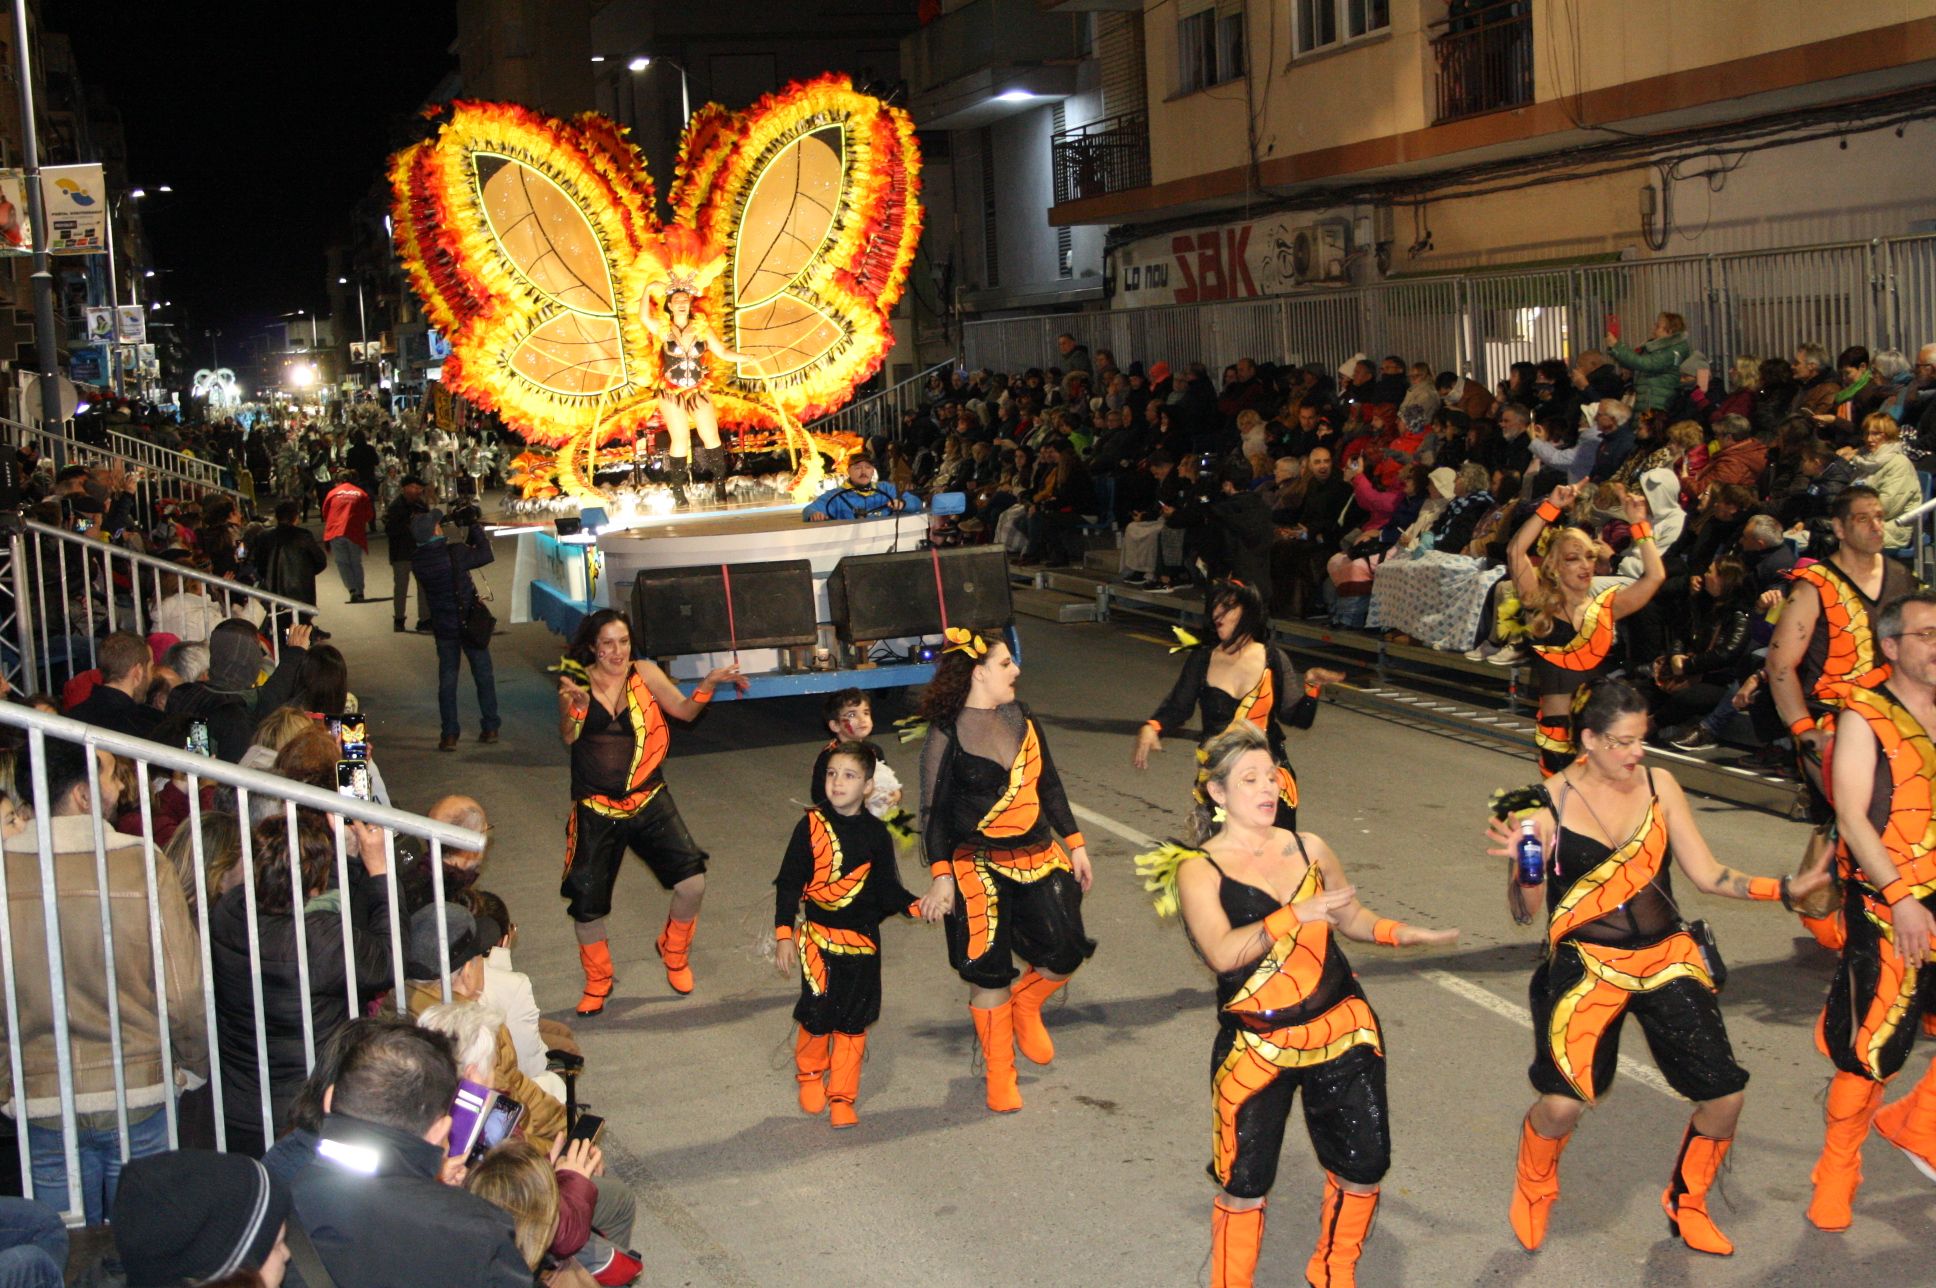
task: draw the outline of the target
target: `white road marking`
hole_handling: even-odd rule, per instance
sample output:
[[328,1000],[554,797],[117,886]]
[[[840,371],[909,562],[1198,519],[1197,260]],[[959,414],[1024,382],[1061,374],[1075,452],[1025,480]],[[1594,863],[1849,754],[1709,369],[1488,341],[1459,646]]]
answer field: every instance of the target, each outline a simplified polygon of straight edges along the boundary
[[[1419,971],[1420,976],[1464,1000],[1529,1030],[1533,1027],[1530,1015],[1523,1004],[1504,998],[1484,987],[1462,977],[1440,969],[1426,968]],[[1072,811],[1079,820],[1109,832],[1143,849],[1155,848],[1159,843],[1157,839],[1106,815],[1079,805],[1071,805]],[[1618,1069],[1621,1074],[1671,1098],[1680,1099],[1658,1070],[1631,1057],[1623,1055],[1618,1058]]]

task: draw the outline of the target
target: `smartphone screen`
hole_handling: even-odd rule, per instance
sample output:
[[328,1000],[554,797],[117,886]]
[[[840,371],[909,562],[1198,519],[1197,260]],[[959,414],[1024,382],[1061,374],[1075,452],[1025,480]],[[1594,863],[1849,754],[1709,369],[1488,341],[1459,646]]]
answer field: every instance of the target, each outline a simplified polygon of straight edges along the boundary
[[596,1143],[605,1124],[603,1117],[595,1114],[581,1113],[568,1134],[568,1140],[585,1140]]
[[206,757],[213,755],[208,723],[203,720],[194,720],[190,722],[188,735],[184,744],[185,749],[192,753]]
[[356,712],[330,716],[325,719],[328,730],[338,741],[343,759],[361,761],[369,758],[366,718],[362,712]]
[[84,534],[91,528],[92,521],[83,515],[72,520],[72,528],[74,532]]
[[486,1153],[512,1135],[522,1118],[525,1108],[517,1101],[500,1095],[493,1103],[485,1118],[467,1161],[473,1165]]
[[366,760],[343,760],[337,763],[338,793],[364,800],[372,799],[369,764]]

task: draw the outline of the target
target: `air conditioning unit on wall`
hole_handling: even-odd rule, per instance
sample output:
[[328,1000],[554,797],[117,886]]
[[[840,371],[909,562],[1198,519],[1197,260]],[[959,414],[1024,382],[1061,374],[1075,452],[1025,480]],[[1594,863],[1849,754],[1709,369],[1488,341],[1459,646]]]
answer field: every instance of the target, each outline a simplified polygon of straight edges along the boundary
[[1345,262],[1349,249],[1349,228],[1344,220],[1328,220],[1301,227],[1296,231],[1293,244],[1294,276],[1297,283],[1319,283],[1344,281],[1348,278]]

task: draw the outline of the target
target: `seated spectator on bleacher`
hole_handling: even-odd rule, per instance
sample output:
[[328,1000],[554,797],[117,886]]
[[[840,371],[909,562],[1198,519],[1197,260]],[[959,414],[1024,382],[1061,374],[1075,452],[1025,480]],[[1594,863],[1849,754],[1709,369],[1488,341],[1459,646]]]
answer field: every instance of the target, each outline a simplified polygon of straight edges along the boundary
[[181,1285],[230,1284],[238,1272],[253,1271],[261,1288],[280,1288],[289,1258],[285,1229],[293,1204],[287,1183],[270,1175],[259,1161],[230,1153],[182,1149],[132,1161],[125,1167],[113,1216],[113,1239],[129,1288],[177,1288]]
[[312,628],[306,625],[290,626],[281,660],[267,679],[257,686],[265,658],[255,628],[246,621],[232,620],[219,624],[209,637],[209,668],[205,681],[178,685],[170,694],[168,713],[207,722],[216,757],[231,764],[239,762],[247,750],[257,723],[257,712],[267,712],[285,703],[293,693]]
[[1759,668],[1753,627],[1761,614],[1752,583],[1741,560],[1729,554],[1713,561],[1693,582],[1691,623],[1686,630],[1687,650],[1659,657],[1653,665],[1655,739],[1691,750],[1715,745],[1733,710],[1728,700],[1742,680]]
[[392,1020],[365,1020],[322,1097],[325,1110],[313,1155],[299,1160],[292,1186],[294,1219],[307,1233],[331,1278],[340,1285],[409,1285],[413,1288],[531,1288],[532,1274],[516,1244],[513,1221],[498,1208],[458,1187],[461,1171],[445,1157],[458,1074],[449,1039],[440,1033]]
[[1543,469],[1556,475],[1559,483],[1578,486],[1589,478],[1597,457],[1601,439],[1601,430],[1596,418],[1575,424],[1563,419],[1540,416],[1534,422],[1528,447]]
[[1885,413],[1875,412],[1862,421],[1862,432],[1867,451],[1852,455],[1849,462],[1856,480],[1876,489],[1883,503],[1885,551],[1909,545],[1912,533],[1901,517],[1922,502],[1921,486],[1914,467],[1903,450],[1900,426]]
[[[204,641],[225,616],[221,608],[203,589],[203,583],[171,573],[161,573],[158,584],[159,597],[153,606],[150,619],[154,630],[173,634],[186,643]],[[185,563],[189,560],[184,552],[179,561]]]
[[849,459],[845,485],[825,492],[802,509],[802,518],[808,522],[884,517],[905,513],[918,513],[922,508],[918,496],[906,495],[893,483],[880,481],[874,460],[864,454],[857,454]]
[[[489,923],[501,930],[499,940],[490,946],[485,958],[484,985],[479,1001],[502,1015],[512,1037],[520,1068],[532,1081],[563,1102],[567,1090],[561,1077],[548,1068],[546,1023],[537,1004],[532,979],[513,965],[511,952],[516,930],[504,901],[490,891],[471,889],[463,900],[481,927]],[[562,1024],[552,1031],[570,1034]]]
[[1588,475],[1592,482],[1608,481],[1636,450],[1638,427],[1627,404],[1616,398],[1604,398],[1594,410],[1594,426],[1601,439]]
[[1801,454],[1801,472],[1807,484],[1780,512],[1779,517],[1787,528],[1813,521],[1826,521],[1835,498],[1856,480],[1852,464],[1823,439],[1811,439],[1803,448]]
[[1778,519],[1768,514],[1760,513],[1752,516],[1743,527],[1737,541],[1737,547],[1747,573],[1747,587],[1766,609],[1774,607],[1787,589],[1799,557],[1794,541],[1787,537]]
[[1321,605],[1314,603],[1325,564],[1336,550],[1345,530],[1347,513],[1353,505],[1352,486],[1334,474],[1331,450],[1319,447],[1306,458],[1303,490],[1294,508],[1277,510],[1273,515],[1277,538],[1273,547],[1273,587],[1277,603],[1296,616],[1312,613]]
[[[320,1040],[354,1017],[346,993],[344,901],[352,901],[350,942],[359,994],[371,998],[391,986],[392,956],[385,850],[380,829],[345,819],[346,844],[355,842],[363,871],[372,878],[347,891],[338,888],[334,829],[327,817],[309,810],[297,810],[297,861],[304,889],[293,890],[287,821],[277,809],[252,829],[256,951],[252,955],[247,892],[237,887],[213,902],[208,920],[216,999],[218,1064],[229,1150],[259,1157],[273,1139],[306,1076],[305,1022],[313,1040]],[[262,991],[262,1019],[270,1079],[267,1135],[256,1045],[257,1029],[254,989]],[[302,898],[302,945],[307,954],[308,992],[302,990],[295,902]]]
[[1712,370],[1704,365],[1697,369],[1693,387],[1687,394],[1696,414],[1703,423],[1711,424],[1726,415],[1740,415],[1753,420],[1762,365],[1754,356],[1742,355],[1734,359],[1731,367],[1729,387],[1724,396],[1712,387]]
[[1608,357],[1633,373],[1635,395],[1633,409],[1637,413],[1667,409],[1680,391],[1680,368],[1692,351],[1683,315],[1663,311],[1658,315],[1651,334],[1637,349],[1623,343],[1614,324],[1610,323],[1606,338]]
[[1039,455],[1038,487],[1028,501],[1023,524],[1027,542],[1020,565],[1043,563],[1053,567],[1081,562],[1080,527],[1098,512],[1094,485],[1080,459],[1067,439],[1056,439],[1044,444]]
[[[116,759],[108,753],[49,737],[44,756],[55,867],[61,875],[55,902],[65,991],[58,1003],[51,992],[37,835],[14,821],[5,840],[6,894],[11,912],[13,971],[19,1009],[18,1044],[26,1086],[0,1086],[0,1096],[24,1096],[34,1192],[40,1202],[62,1210],[70,1207],[61,1121],[60,1073],[54,1039],[56,1006],[67,1015],[82,1193],[72,1207],[96,1225],[111,1211],[123,1163],[117,1112],[117,1078],[126,1095],[129,1158],[159,1153],[168,1148],[165,1100],[206,1079],[208,1063],[198,936],[179,887],[169,880],[155,882],[157,905],[150,907],[145,843],[111,827],[119,792]],[[161,926],[168,1033],[160,1030],[150,916]],[[97,883],[95,826],[105,828],[106,888]],[[119,1068],[107,1020],[110,989],[119,1005]],[[102,937],[103,905],[109,912],[115,970],[109,974]],[[162,1080],[162,1043],[170,1045],[176,1084],[168,1087]],[[0,1048],[0,1083],[11,1083],[10,1062]],[[97,760],[99,797],[89,783],[89,754]]]
[[154,670],[154,656],[146,641],[131,632],[117,631],[107,636],[96,649],[101,678],[84,700],[66,712],[70,717],[107,730],[139,738],[150,738],[163,715],[143,702]]
[[1435,385],[1443,406],[1463,414],[1470,422],[1490,418],[1494,412],[1497,400],[1478,382],[1448,370],[1437,375]]
[[1165,510],[1173,512],[1184,502],[1183,485],[1170,456],[1158,448],[1146,460],[1146,471],[1133,477],[1137,490],[1124,496],[1123,503],[1129,519],[1124,529],[1121,551],[1121,569],[1127,584],[1167,590],[1175,571],[1182,567],[1185,534],[1165,521]]
[[1750,422],[1743,418],[1732,416],[1724,418],[1714,426],[1718,447],[1711,452],[1705,464],[1690,477],[1693,494],[1699,499],[1715,486],[1732,484],[1753,488],[1758,486],[1767,462],[1767,445],[1755,435]]

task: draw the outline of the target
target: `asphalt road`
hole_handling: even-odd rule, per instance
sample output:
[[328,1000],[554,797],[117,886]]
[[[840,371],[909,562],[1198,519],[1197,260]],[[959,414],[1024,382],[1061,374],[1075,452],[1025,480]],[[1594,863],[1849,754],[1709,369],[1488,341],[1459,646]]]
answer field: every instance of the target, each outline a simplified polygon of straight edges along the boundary
[[[838,1133],[796,1111],[790,1067],[792,981],[778,978],[770,960],[771,884],[821,735],[816,700],[716,703],[695,729],[675,729],[666,779],[713,865],[694,955],[696,994],[672,995],[651,950],[666,899],[641,864],[620,876],[613,923],[618,992],[602,1018],[576,1023],[590,1063],[582,1094],[607,1119],[611,1163],[637,1189],[647,1282],[658,1285],[1189,1285],[1207,1282],[1212,981],[1175,924],[1157,920],[1131,867],[1146,838],[1181,832],[1192,766],[1191,743],[1173,740],[1146,774],[1127,763],[1133,735],[1177,669],[1152,627],[1025,623],[1022,695],[1037,713],[1089,839],[1098,877],[1084,914],[1100,950],[1048,1012],[1059,1056],[1046,1070],[1023,1065],[1024,1111],[997,1117],[983,1109],[964,988],[947,968],[938,930],[894,922],[884,929],[885,1013],[871,1036],[856,1129]],[[1815,1232],[1804,1217],[1829,1065],[1812,1049],[1811,1028],[1832,964],[1779,908],[1684,895],[1689,915],[1711,919],[1732,971],[1723,1001],[1737,1055],[1754,1077],[1715,1215],[1740,1249],[1732,1259],[1705,1258],[1668,1237],[1658,1201],[1687,1115],[1630,1031],[1618,1083],[1573,1138],[1545,1250],[1525,1255],[1504,1219],[1532,1042],[1524,998],[1538,937],[1511,924],[1481,836],[1487,794],[1534,777],[1530,761],[1327,705],[1312,730],[1291,735],[1308,828],[1332,842],[1366,903],[1383,915],[1463,930],[1455,950],[1349,949],[1385,1029],[1396,1156],[1360,1276],[1364,1284],[1790,1285],[1936,1282],[1928,1257],[1936,1190],[1888,1146],[1872,1139],[1854,1229],[1839,1237]],[[466,740],[455,754],[436,753],[435,660],[428,637],[391,635],[384,606],[344,607],[332,572],[322,595],[398,804],[419,810],[447,790],[480,796],[496,828],[483,884],[505,896],[520,931],[516,959],[561,1019],[578,996],[576,953],[556,889],[568,792],[548,665],[561,645],[539,626],[513,627],[493,646],[507,725],[501,745],[479,748],[468,674],[462,691]],[[1315,1234],[1321,1174],[1301,1133],[1290,1131],[1272,1204],[1259,1284],[1298,1284]],[[1789,870],[1805,839],[1801,824],[1696,800],[1700,825],[1722,861],[1759,875]],[[889,762],[912,784],[919,748],[889,744]],[[506,602],[510,547],[491,579]],[[381,562],[372,564],[371,593],[389,589]],[[1926,1066],[1918,1053],[1897,1090]]]

